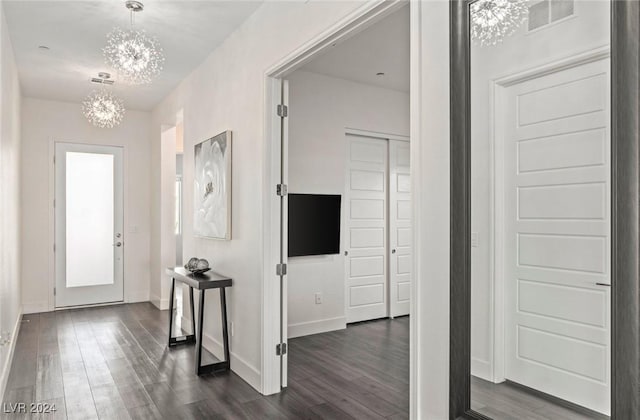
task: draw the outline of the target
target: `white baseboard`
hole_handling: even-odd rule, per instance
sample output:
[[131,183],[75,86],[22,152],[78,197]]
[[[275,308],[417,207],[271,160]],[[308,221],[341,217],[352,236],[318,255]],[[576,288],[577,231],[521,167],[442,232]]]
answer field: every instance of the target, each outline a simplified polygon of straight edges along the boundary
[[493,382],[491,364],[490,362],[471,357],[470,374],[479,378],[483,379],[487,381]]
[[[230,360],[231,370],[239,376],[260,393],[261,389],[262,380],[260,371],[233,352],[230,352]],[[211,336],[205,333],[203,339],[203,347],[220,360],[224,360],[224,351],[222,343]]]
[[146,302],[150,300],[148,290],[140,290],[138,291],[133,291],[127,292],[127,295],[125,300],[127,303]]
[[48,301],[42,301],[38,302],[22,302],[22,314],[31,314],[38,313],[49,312],[49,306]]
[[4,366],[2,366],[2,370],[0,372],[0,396],[4,396],[10,372],[14,354],[23,314],[22,309],[18,315],[12,334],[11,341],[7,358],[4,362]]
[[288,325],[288,338],[292,338],[315,334],[338,330],[345,329],[346,327],[346,317],[336,317],[338,318],[333,318],[315,321],[293,324]]
[[159,309],[161,310],[165,310],[169,309],[169,299],[162,299],[158,296],[154,295],[152,295],[150,299],[151,303]]

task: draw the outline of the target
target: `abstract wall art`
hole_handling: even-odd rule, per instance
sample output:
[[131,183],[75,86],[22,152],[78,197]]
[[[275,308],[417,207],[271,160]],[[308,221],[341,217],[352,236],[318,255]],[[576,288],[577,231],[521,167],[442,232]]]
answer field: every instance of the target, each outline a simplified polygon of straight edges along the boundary
[[195,145],[194,190],[194,234],[200,237],[227,240],[231,240],[231,200],[232,150],[231,145],[232,135],[231,131],[226,131]]

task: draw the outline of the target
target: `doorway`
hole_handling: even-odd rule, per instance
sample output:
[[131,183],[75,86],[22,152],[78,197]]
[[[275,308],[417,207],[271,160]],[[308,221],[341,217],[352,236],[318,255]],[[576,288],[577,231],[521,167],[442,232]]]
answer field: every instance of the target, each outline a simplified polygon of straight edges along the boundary
[[[353,247],[346,218],[352,211],[346,182],[352,179],[357,182],[358,174],[349,174],[350,137],[371,139],[383,145],[382,175],[376,173],[374,189],[389,197],[391,184],[402,183],[396,193],[409,194],[409,81],[409,11],[406,4],[397,4],[360,33],[354,34],[347,40],[329,45],[324,53],[305,60],[305,64],[282,74],[286,79],[272,80],[274,108],[273,134],[279,139],[272,152],[276,165],[271,173],[279,182],[276,190],[278,205],[272,214],[275,225],[285,227],[268,248],[279,261],[275,271],[280,277],[279,286],[283,303],[280,314],[282,336],[276,342],[276,352],[280,364],[281,386],[294,393],[304,388],[339,386],[366,386],[341,381],[328,366],[316,366],[323,382],[316,384],[300,378],[308,345],[314,346],[312,357],[325,360],[352,359],[350,375],[381,374],[386,361],[396,366],[392,375],[405,397],[410,393],[409,318],[390,320],[390,299],[389,282],[385,277],[390,272],[391,258],[386,255],[377,261],[377,275],[357,275],[359,282],[372,276],[381,281],[369,288],[375,292],[354,297],[362,300],[351,306],[376,307],[379,311],[364,318],[350,320],[347,312],[351,293],[347,288],[346,275],[350,269],[350,253],[363,251],[367,246]],[[340,247],[328,253],[289,257],[288,246],[291,242],[291,231],[287,231],[293,195],[304,195],[342,197]],[[354,44],[373,61],[379,52],[380,41],[395,54],[400,51],[404,58],[392,59],[387,69],[381,61],[363,66],[362,79],[356,80],[344,74],[332,74],[327,68],[335,70],[358,67],[347,65],[338,55],[354,56],[342,49]],[[375,228],[358,231],[356,242],[369,238],[391,256],[389,228],[391,198],[384,198],[381,209],[382,214]],[[353,341],[353,351],[364,344],[374,354],[339,354],[326,347],[333,336]],[[397,176],[391,181],[389,163],[398,151],[389,145],[403,139],[407,145],[401,149],[402,171],[394,171]],[[410,404],[395,402],[382,409],[379,413],[408,415]],[[402,302],[409,313],[409,294],[404,288],[414,287],[410,283],[399,288]],[[401,206],[404,228],[410,230],[411,212],[406,212],[406,203]],[[363,47],[359,45],[370,31],[379,34],[375,41],[367,40],[375,46]],[[396,266],[411,272],[412,260],[404,255]],[[399,43],[385,23],[391,19],[403,38]],[[363,321],[372,317],[380,320],[348,326],[347,322]],[[337,401],[331,409],[349,411],[348,407]],[[379,362],[364,366],[361,362],[374,356]],[[363,404],[358,395],[350,395],[351,403]],[[404,235],[399,242],[409,248],[411,240]],[[387,346],[379,339],[383,334],[394,343]],[[266,288],[264,298],[277,290]],[[364,207],[362,214],[378,210]],[[385,383],[381,375],[373,382]],[[394,71],[399,68],[407,72],[400,75]],[[338,61],[342,66],[325,64]],[[406,283],[400,275],[396,282]],[[367,184],[368,176],[359,180]]]
[[124,278],[124,251],[125,241],[123,227],[123,149],[119,147],[64,143],[55,143],[55,150],[55,287],[54,292],[56,308],[123,302]]

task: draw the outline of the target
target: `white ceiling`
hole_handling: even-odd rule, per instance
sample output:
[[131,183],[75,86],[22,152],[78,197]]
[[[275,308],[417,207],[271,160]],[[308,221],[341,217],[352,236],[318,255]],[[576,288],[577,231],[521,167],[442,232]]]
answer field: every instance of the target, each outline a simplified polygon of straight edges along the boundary
[[[63,1],[2,0],[13,46],[24,96],[75,102],[79,102],[98,85],[90,84],[89,79],[101,71],[116,73],[105,65],[102,50],[106,42],[106,35],[116,26],[129,28],[129,13],[122,0],[89,1],[85,0]],[[190,73],[232,32],[260,5],[261,1],[223,1],[147,0],[145,4],[145,10],[135,16],[136,28],[146,30],[147,34],[155,36],[164,50],[166,59],[162,73],[149,85],[134,86],[116,83],[114,87],[116,93],[123,98],[128,109],[150,110],[157,104],[183,79]],[[47,52],[37,48],[39,44],[51,47]]]
[[[403,8],[336,46],[323,55],[302,67],[301,70],[313,72],[357,82],[400,91],[409,92],[410,64],[409,6]],[[377,72],[384,72],[385,76],[376,76]]]

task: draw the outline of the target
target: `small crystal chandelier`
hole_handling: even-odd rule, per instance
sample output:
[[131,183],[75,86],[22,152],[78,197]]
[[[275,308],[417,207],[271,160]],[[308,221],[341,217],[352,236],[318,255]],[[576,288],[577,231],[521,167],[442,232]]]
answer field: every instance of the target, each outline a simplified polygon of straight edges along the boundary
[[93,92],[82,102],[82,112],[89,122],[95,126],[101,128],[112,128],[120,124],[124,117],[125,110],[123,101],[106,90],[105,85],[113,84],[113,81],[109,80],[110,76],[108,73],[100,73],[99,78],[91,80],[104,85],[101,89]]
[[482,46],[487,46],[494,45],[502,41],[506,37],[512,35],[516,30],[526,19],[528,15],[528,8],[525,0],[477,0],[471,4],[470,8],[471,16],[471,37],[474,42],[478,43]]
[[134,30],[134,13],[140,12],[145,8],[140,1],[129,0],[125,4],[131,15],[131,27],[128,31],[116,27],[107,36],[107,44],[103,51],[107,63],[118,71],[120,76],[130,83],[135,84],[143,84],[148,83],[162,70],[162,66],[165,61],[162,49],[154,37],[147,36],[143,30]]

